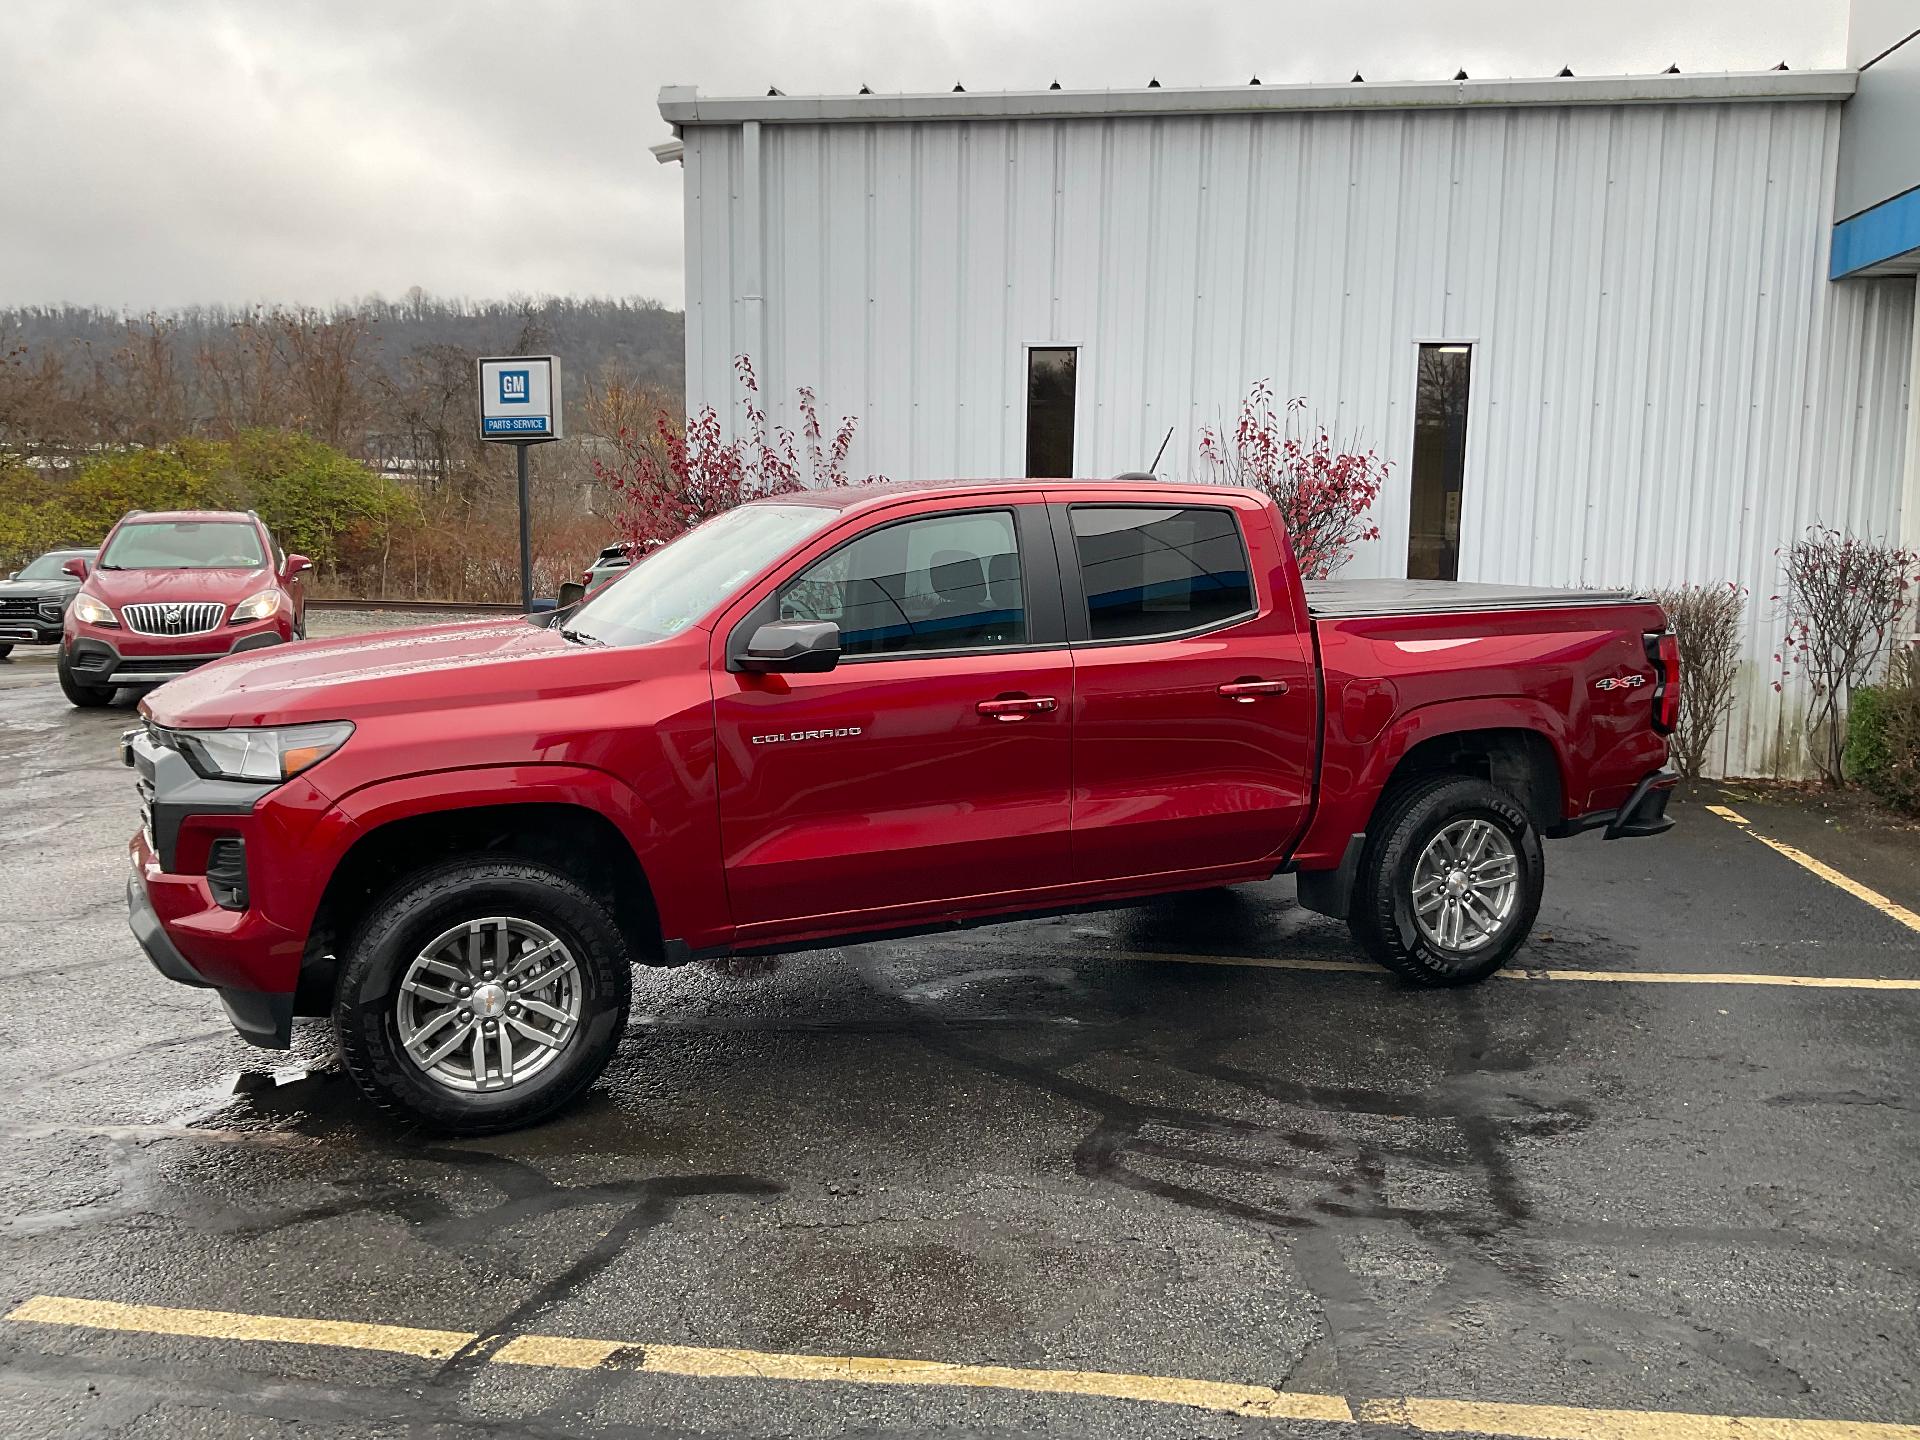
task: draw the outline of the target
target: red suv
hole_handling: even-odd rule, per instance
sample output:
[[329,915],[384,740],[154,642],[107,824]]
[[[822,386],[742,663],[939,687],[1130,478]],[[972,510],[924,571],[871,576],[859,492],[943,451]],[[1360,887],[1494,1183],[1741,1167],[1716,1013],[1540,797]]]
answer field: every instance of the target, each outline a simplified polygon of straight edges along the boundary
[[106,537],[95,564],[66,611],[58,663],[60,686],[74,706],[103,706],[120,686],[156,686],[217,658],[305,637],[303,574],[312,567],[306,556],[283,554],[255,513],[214,511],[132,512],[123,518]]

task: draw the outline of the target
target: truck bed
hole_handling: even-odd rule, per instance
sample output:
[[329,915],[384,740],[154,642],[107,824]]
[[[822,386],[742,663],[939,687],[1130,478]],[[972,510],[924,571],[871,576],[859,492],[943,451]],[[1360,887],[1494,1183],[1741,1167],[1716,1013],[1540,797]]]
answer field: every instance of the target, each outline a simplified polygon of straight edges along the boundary
[[1411,579],[1306,580],[1304,587],[1309,613],[1314,619],[1337,619],[1376,616],[1465,613],[1641,603],[1641,598],[1633,591],[1617,589],[1571,589]]

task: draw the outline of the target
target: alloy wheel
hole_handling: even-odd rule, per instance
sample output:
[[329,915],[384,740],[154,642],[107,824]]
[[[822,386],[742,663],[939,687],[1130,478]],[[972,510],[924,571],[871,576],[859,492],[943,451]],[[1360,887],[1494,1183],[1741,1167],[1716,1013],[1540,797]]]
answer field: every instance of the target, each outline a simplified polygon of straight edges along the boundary
[[1463,818],[1444,827],[1427,843],[1412,871],[1412,914],[1421,933],[1430,943],[1449,951],[1471,953],[1496,941],[1514,910],[1519,891],[1519,862],[1513,843],[1501,828],[1483,818]]
[[523,1085],[551,1066],[579,1030],[584,984],[575,958],[561,938],[539,924],[520,917],[496,916],[470,920],[448,929],[421,949],[408,967],[394,1001],[399,1034],[406,1057],[431,1080],[450,1089],[467,1092],[497,1092]]

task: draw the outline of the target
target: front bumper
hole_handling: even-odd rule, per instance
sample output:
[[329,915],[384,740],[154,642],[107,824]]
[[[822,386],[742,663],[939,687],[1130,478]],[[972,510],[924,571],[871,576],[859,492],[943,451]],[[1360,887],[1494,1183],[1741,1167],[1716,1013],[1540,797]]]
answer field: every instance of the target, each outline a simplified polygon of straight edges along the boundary
[[215,989],[240,1037],[265,1048],[288,1047],[304,937],[276,921],[255,892],[237,904],[223,904],[206,872],[215,841],[237,839],[253,865],[266,857],[267,828],[255,807],[279,786],[200,778],[178,751],[155,744],[143,729],[127,736],[122,758],[135,770],[142,807],[142,830],[130,841],[127,899],[130,928],[156,970],[176,982]]
[[75,636],[68,645],[67,665],[75,680],[84,686],[112,687],[158,685],[226,656],[283,643],[284,637],[271,628],[239,635],[224,649],[215,650],[204,648],[226,638],[216,632],[184,638],[193,644],[162,647],[141,642],[152,637],[131,637],[113,641],[93,635]]
[[[216,983],[207,970],[227,976],[279,936],[275,928],[243,912],[238,915],[215,904],[204,877],[168,875],[160,871],[143,836],[136,836],[130,847],[131,870],[126,887],[129,927],[150,962],[161,975],[178,983],[216,990],[232,1026],[242,1039],[262,1048],[285,1049],[290,1046],[295,993],[260,990],[241,985]],[[200,963],[182,950],[181,943],[192,948]]]
[[49,618],[39,615],[32,616],[0,615],[0,644],[58,644],[62,633],[62,618],[57,614]]

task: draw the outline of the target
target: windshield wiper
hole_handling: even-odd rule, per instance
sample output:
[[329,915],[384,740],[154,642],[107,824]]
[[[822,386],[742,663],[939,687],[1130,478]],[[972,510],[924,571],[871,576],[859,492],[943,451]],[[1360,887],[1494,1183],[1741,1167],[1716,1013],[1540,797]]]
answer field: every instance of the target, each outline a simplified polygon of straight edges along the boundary
[[585,646],[604,648],[609,644],[599,636],[568,627],[562,627],[559,632],[563,639]]

